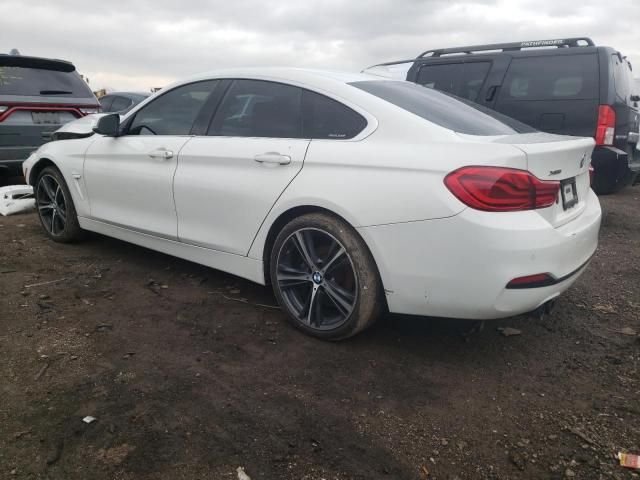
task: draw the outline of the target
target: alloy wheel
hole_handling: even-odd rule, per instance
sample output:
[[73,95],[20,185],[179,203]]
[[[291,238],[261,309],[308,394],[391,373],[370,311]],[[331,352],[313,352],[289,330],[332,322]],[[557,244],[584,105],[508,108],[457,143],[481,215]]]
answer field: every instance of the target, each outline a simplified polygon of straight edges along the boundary
[[295,231],[285,240],[278,254],[276,277],[279,291],[287,308],[298,321],[313,329],[326,330],[338,328],[345,323],[353,311],[357,301],[357,278],[352,260],[345,248],[337,239],[325,231],[314,228],[304,228]]
[[44,226],[49,233],[54,236],[60,235],[64,232],[67,221],[67,207],[63,191],[57,180],[51,175],[43,175],[38,184],[36,192],[36,201],[40,217]]

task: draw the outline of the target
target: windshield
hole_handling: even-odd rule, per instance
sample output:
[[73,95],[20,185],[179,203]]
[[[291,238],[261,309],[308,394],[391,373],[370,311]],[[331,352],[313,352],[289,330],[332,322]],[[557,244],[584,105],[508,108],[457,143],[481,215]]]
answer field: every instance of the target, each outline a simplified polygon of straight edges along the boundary
[[0,66],[0,95],[43,96],[48,96],[82,98],[94,98],[88,86],[76,72],[67,72],[55,70],[9,66]]
[[524,124],[490,109],[460,98],[406,81],[385,81],[373,80],[349,83],[353,86],[391,103],[438,125],[463,134],[488,136],[497,135],[510,135],[520,133],[529,133],[537,131]]

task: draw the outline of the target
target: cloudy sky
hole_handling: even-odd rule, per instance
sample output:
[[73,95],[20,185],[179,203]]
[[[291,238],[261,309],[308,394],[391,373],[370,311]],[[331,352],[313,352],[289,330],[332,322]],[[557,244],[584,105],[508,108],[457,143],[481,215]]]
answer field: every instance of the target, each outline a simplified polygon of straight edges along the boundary
[[427,49],[480,43],[588,36],[598,44],[613,46],[629,57],[636,68],[634,75],[640,78],[640,0],[273,0],[260,2],[249,0],[113,0],[96,2],[85,0],[0,0],[0,52],[18,48],[22,54],[67,59],[89,78],[93,90],[100,88],[147,90],[151,87],[160,87],[177,78],[222,67],[277,65],[359,70],[374,63],[412,57]]

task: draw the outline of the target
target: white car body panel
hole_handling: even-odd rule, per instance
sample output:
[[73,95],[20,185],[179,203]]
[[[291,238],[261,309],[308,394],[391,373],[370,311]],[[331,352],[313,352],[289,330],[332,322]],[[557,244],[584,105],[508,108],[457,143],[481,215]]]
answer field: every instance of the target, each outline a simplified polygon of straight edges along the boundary
[[[40,161],[57,165],[70,188],[81,227],[241,276],[262,284],[266,283],[264,257],[270,230],[280,217],[295,208],[321,208],[340,216],[358,230],[372,253],[386,291],[389,310],[399,313],[483,319],[503,317],[530,311],[563,292],[575,281],[596,249],[601,213],[598,200],[589,187],[588,167],[594,140],[540,134],[484,137],[456,133],[354,87],[348,82],[381,79],[367,75],[287,69],[241,69],[202,74],[166,88],[212,78],[249,78],[281,82],[313,90],[345,104],[367,118],[367,127],[351,140],[242,138],[195,136],[126,136],[109,138],[99,135],[45,144],[24,163],[25,177],[34,183],[31,173]],[[443,179],[450,172],[467,165],[500,166],[530,171],[542,179],[576,177],[579,204],[565,211],[560,202],[545,209],[504,213],[484,212],[468,208],[444,186]],[[573,272],[573,276],[549,287],[511,290],[505,288],[510,279],[546,271],[559,279]],[[290,157],[289,163],[278,165],[256,162],[254,156],[272,152]],[[129,111],[124,121],[159,96],[160,92]],[[172,151],[170,158],[151,158],[149,154],[163,149]]]
[[[187,136],[143,136],[125,136],[116,138],[97,136],[86,152],[84,167],[84,176],[86,187],[90,194],[90,217],[97,220],[172,239],[177,239],[177,217],[173,197],[173,180],[176,170],[179,152],[191,137]],[[173,153],[171,158],[164,158],[161,153],[165,151]]]
[[[186,144],[179,156],[180,167],[176,174],[174,182],[175,209],[178,216],[178,236],[183,242],[234,254],[246,255],[260,226],[277,199],[302,168],[309,141],[302,139],[242,138],[215,137],[195,137]],[[277,153],[290,158],[290,164],[283,165],[256,162],[255,156]]]

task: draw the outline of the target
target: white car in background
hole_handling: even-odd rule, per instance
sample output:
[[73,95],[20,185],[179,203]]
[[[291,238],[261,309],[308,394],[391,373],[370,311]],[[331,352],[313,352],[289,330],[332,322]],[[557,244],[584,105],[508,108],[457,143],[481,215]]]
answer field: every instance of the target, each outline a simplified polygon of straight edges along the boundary
[[590,188],[589,165],[594,139],[556,136],[537,132],[516,122],[415,84],[366,75],[294,69],[240,69],[200,75],[175,84],[137,106],[122,119],[116,115],[100,116],[93,136],[47,143],[24,163],[24,174],[35,190],[39,215],[47,236],[59,242],[78,240],[84,230],[101,233],[231,273],[263,284],[272,283],[278,301],[295,326],[324,340],[349,337],[369,326],[385,308],[396,313],[481,319],[505,317],[539,309],[565,291],[585,269],[597,246],[601,214],[599,202]]

